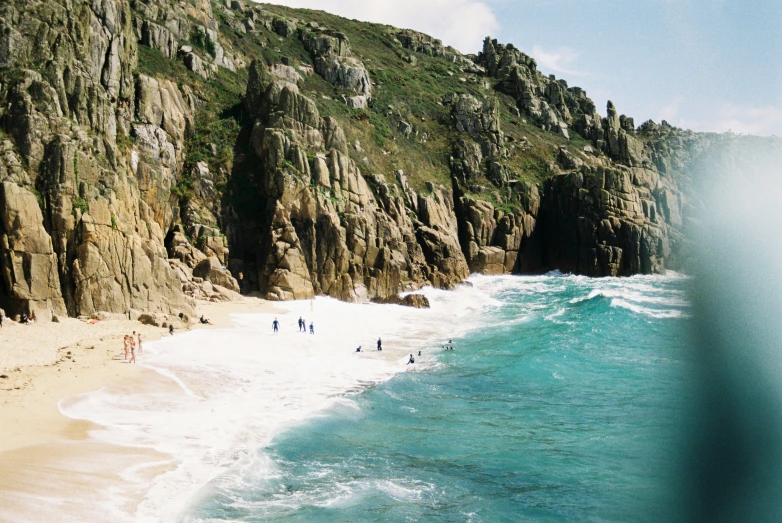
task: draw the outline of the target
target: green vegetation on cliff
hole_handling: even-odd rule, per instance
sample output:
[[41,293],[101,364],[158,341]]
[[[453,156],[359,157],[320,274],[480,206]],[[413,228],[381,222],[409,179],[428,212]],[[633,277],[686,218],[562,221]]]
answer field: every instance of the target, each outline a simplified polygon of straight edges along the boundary
[[538,72],[535,60],[514,47],[487,38],[479,55],[464,55],[418,32],[341,18],[326,13],[232,0],[71,1],[67,10],[54,0],[10,0],[0,13],[0,202],[11,219],[2,225],[0,306],[10,310],[84,314],[138,310],[183,311],[190,306],[184,294],[225,300],[241,287],[222,267],[242,275],[242,291],[258,290],[271,299],[305,298],[317,293],[349,300],[383,298],[428,284],[450,288],[471,273],[500,274],[556,269],[592,275],[655,273],[680,263],[686,242],[680,231],[688,209],[681,173],[692,160],[726,138],[689,132],[648,122],[638,127],[609,102],[603,117],[583,90]]
[[[314,67],[314,61],[301,39],[294,35],[282,37],[273,30],[273,19],[300,20],[338,31],[347,37],[354,56],[366,66],[372,80],[372,100],[367,108],[353,110],[345,103],[346,89],[333,85],[317,74],[302,75],[300,91],[315,101],[321,116],[335,117],[343,127],[350,145],[349,154],[367,173],[392,173],[398,170],[404,171],[411,186],[418,192],[427,192],[427,181],[450,186],[451,155],[458,134],[453,128],[450,109],[442,103],[449,93],[468,94],[481,99],[489,95],[499,100],[502,130],[511,142],[528,142],[529,146],[510,157],[507,162],[513,179],[540,183],[552,174],[549,167],[554,161],[559,146],[583,147],[584,140],[568,141],[541,130],[518,113],[515,100],[497,90],[497,80],[465,73],[463,64],[443,57],[414,52],[402,47],[397,38],[398,30],[388,26],[344,19],[324,12],[261,5],[271,24],[256,23],[254,32],[238,31],[236,17],[217,5],[213,5],[223,45],[248,59],[261,58],[270,64],[277,63]],[[168,78],[180,85],[188,85],[203,103],[196,113],[196,134],[189,142],[187,160],[190,167],[198,161],[208,162],[211,171],[231,170],[231,157],[239,130],[240,113],[239,102],[246,86],[246,69],[239,69],[235,72],[220,68],[214,78],[205,80],[186,68],[181,61],[168,59],[155,49],[140,44],[138,71],[143,74]],[[189,41],[196,47],[205,48],[207,35],[193,28]],[[188,195],[190,184],[185,167],[185,177],[179,185],[179,194]],[[491,190],[492,183],[483,176],[472,183]],[[210,144],[217,145],[218,155],[210,153]],[[494,200],[504,201],[501,191],[495,193]]]

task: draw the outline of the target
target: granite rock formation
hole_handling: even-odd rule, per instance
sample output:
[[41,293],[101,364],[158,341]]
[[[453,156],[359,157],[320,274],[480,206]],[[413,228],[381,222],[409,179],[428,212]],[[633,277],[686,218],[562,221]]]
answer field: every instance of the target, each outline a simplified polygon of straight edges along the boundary
[[686,173],[689,164],[736,137],[695,133],[648,121],[639,127],[610,102],[603,117],[584,90],[540,73],[533,57],[487,37],[480,54],[465,55],[422,33],[341,19],[327,14],[238,1],[104,0],[96,1],[8,0],[0,9],[0,306],[10,314],[34,311],[42,320],[57,315],[192,313],[192,296],[223,301],[254,290],[275,301],[326,295],[349,301],[390,300],[427,284],[450,289],[472,273],[499,274],[559,270],[597,276],[657,273],[685,264],[688,243],[682,231],[695,196]]

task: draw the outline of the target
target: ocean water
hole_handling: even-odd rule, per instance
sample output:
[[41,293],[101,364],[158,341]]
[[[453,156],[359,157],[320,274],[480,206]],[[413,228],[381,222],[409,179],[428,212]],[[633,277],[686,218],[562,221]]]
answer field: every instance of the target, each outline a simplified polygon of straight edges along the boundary
[[[553,273],[542,276],[472,277],[471,284],[449,292],[425,289],[433,308],[419,311],[398,306],[346,304],[327,299],[280,304],[281,333],[270,333],[274,314],[237,316],[234,329],[191,332],[150,344],[145,363],[178,384],[171,391],[133,396],[103,390],[88,394],[62,409],[67,415],[102,425],[91,436],[107,442],[153,448],[171,455],[171,470],[155,479],[137,513],[125,515],[128,521],[565,521],[657,521],[674,500],[672,489],[689,374],[687,278],[676,274],[615,279],[593,279]],[[298,315],[315,322],[316,336],[295,332]],[[376,337],[382,336],[384,351],[374,351]],[[450,338],[454,351],[442,350]],[[405,364],[412,352],[416,364]]]

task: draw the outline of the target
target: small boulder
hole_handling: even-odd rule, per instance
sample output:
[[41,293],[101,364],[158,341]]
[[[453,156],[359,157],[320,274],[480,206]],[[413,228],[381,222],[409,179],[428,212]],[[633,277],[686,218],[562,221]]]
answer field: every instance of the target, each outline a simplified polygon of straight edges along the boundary
[[155,314],[143,313],[139,315],[138,320],[141,323],[145,325],[149,325],[157,327],[161,326],[161,319]]
[[194,282],[196,278],[201,278],[210,282],[221,286],[238,293],[240,290],[238,283],[227,269],[224,269],[216,257],[210,257],[202,261],[193,269]]
[[292,20],[287,19],[275,18],[273,24],[274,32],[283,37],[288,37],[294,35],[296,31],[296,22]]
[[213,290],[228,301],[234,301],[238,300],[242,298],[241,294],[235,292],[220,285],[213,285]]
[[370,300],[374,303],[387,304],[392,304],[418,308],[431,308],[428,299],[424,295],[418,294],[411,294],[402,298],[398,295],[394,295],[385,297],[377,297]]
[[430,304],[428,299],[426,296],[419,294],[411,294],[406,296],[402,299],[401,304],[407,306],[415,308],[430,308]]

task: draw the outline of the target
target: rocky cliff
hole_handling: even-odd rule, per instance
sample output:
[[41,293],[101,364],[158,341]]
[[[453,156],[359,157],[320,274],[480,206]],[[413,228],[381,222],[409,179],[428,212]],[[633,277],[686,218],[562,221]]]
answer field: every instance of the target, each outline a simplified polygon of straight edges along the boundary
[[559,270],[598,276],[661,272],[684,262],[687,243],[680,231],[688,210],[686,165],[729,137],[698,134],[648,122],[637,128],[609,102],[604,118],[583,90],[538,72],[534,59],[512,47],[487,38],[479,55],[463,55],[417,32],[346,20],[323,13],[231,0],[7,0],[0,11],[0,306],[11,314],[35,311],[38,317],[143,311],[191,312],[190,296],[229,300],[237,292],[258,292],[273,300],[300,299],[322,294],[352,301],[383,299],[426,285],[451,288],[473,272],[493,274]]

